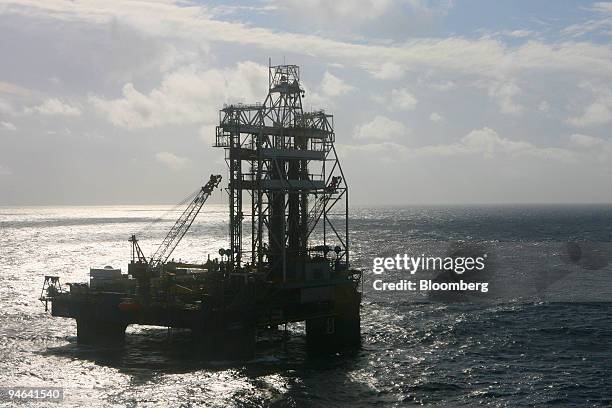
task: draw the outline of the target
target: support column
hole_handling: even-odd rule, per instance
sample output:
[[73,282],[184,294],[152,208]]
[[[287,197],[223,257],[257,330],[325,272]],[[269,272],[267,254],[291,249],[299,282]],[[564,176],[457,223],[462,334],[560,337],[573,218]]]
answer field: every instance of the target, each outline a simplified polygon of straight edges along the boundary
[[334,307],[335,313],[334,317],[328,317],[306,320],[306,335],[307,347],[309,351],[322,352],[334,352],[349,349],[359,348],[361,344],[360,323],[360,306],[361,294],[351,285],[341,286],[336,288],[336,299]]
[[119,345],[124,343],[125,339],[125,332],[127,325],[122,323],[103,321],[96,319],[81,318],[77,320],[77,343],[91,345]]

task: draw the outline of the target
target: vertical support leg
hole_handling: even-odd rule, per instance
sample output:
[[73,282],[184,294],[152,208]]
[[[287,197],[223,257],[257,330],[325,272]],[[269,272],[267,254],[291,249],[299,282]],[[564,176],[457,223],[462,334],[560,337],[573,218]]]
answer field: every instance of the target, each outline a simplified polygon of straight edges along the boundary
[[346,349],[359,348],[361,344],[360,323],[360,302],[361,294],[351,285],[341,286],[336,288],[336,297],[335,312],[335,316],[306,320],[306,340],[309,351],[314,352],[334,352]]
[[77,343],[91,345],[119,345],[124,343],[125,339],[125,332],[127,325],[122,323],[102,321],[98,319],[79,318],[81,319],[77,319]]

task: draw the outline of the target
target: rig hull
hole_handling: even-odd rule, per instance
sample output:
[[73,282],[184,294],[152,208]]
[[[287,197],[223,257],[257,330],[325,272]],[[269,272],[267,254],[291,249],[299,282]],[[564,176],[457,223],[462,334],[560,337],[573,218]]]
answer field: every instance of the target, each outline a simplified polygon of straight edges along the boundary
[[195,346],[206,356],[229,358],[251,358],[254,352],[257,336],[261,331],[288,323],[305,322],[307,346],[309,350],[334,352],[360,346],[360,311],[361,293],[357,290],[358,280],[354,278],[356,271],[347,271],[329,279],[290,283],[265,283],[252,279],[240,279],[246,284],[226,288],[224,299],[215,299],[214,293],[201,295],[198,301],[178,295],[173,298],[157,299],[153,296],[149,302],[140,301],[135,293],[106,292],[94,290],[83,286],[78,289],[56,295],[52,300],[51,312],[53,316],[75,319],[77,324],[77,341],[81,344],[108,345],[120,345],[124,343],[126,328],[130,325],[142,325],[188,329],[192,331]]

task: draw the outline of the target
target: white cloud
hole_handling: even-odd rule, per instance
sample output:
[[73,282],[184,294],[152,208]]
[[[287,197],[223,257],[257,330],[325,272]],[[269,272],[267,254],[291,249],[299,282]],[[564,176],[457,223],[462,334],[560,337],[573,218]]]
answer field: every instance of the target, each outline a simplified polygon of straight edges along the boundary
[[[612,165],[612,140],[605,139],[588,135],[575,133],[569,136],[569,147],[574,148],[577,153],[581,154],[586,163],[592,166],[594,160],[600,163],[604,163],[608,165]],[[612,169],[608,167],[608,171],[612,171]]]
[[572,145],[581,148],[590,148],[602,145],[604,142],[602,139],[587,135],[581,134],[572,134],[569,138]]
[[395,121],[383,116],[378,115],[373,120],[355,128],[354,137],[360,140],[383,140],[398,139],[405,136],[410,133],[409,129],[401,122]]
[[104,114],[113,124],[127,128],[146,128],[172,124],[213,123],[218,117],[218,111],[224,103],[242,102],[247,103],[262,102],[267,92],[267,67],[248,61],[237,64],[236,68],[224,69],[202,69],[192,66],[182,68],[165,75],[160,85],[146,94],[136,89],[132,83],[124,85],[122,98],[109,100],[98,96],[91,96],[90,101],[98,111]]
[[[115,20],[133,27],[150,36],[160,36],[180,38],[192,41],[217,41],[225,43],[235,43],[283,52],[294,52],[298,50],[307,50],[309,55],[328,58],[333,62],[354,63],[367,69],[381,65],[378,61],[385,61],[378,73],[382,77],[395,77],[403,71],[432,68],[444,71],[501,79],[527,71],[568,72],[578,72],[584,75],[609,76],[612,72],[612,49],[604,44],[569,41],[549,44],[533,40],[517,46],[508,46],[498,39],[485,38],[471,39],[458,37],[413,39],[401,44],[353,43],[330,39],[315,35],[288,33],[248,25],[240,22],[215,20],[207,8],[199,6],[186,6],[181,2],[150,2],[129,1],[118,3],[69,2],[34,0],[7,3],[6,14],[17,13],[34,17],[71,22],[75,21],[102,24]],[[354,7],[360,14],[364,10]]]
[[14,108],[10,102],[2,98],[0,98],[0,113],[2,113],[6,115],[15,116],[16,112]]
[[531,36],[535,33],[534,32],[530,30],[515,30],[504,33],[507,35],[516,38],[523,38]]
[[12,171],[7,167],[0,164],[0,176],[7,176],[12,174]]
[[570,118],[569,123],[578,127],[585,127],[593,125],[603,124],[612,121],[612,110],[609,104],[601,101],[595,101],[587,107],[582,115]]
[[425,74],[418,77],[417,81],[419,85],[429,88],[436,91],[443,92],[449,91],[454,89],[458,86],[455,82],[447,78],[436,78],[434,70],[428,70]]
[[418,101],[414,95],[406,88],[397,88],[399,89],[394,89],[386,95],[378,95],[373,97],[374,101],[392,111],[407,111],[414,110]]
[[378,79],[385,80],[396,80],[401,79],[404,75],[405,71],[399,64],[391,62],[385,62],[381,64],[375,63],[368,63],[364,64],[367,71],[374,77]]
[[269,2],[293,17],[319,24],[337,24],[340,20],[343,24],[358,25],[376,19],[383,15],[393,4],[394,0],[337,0],[333,1],[321,0],[285,0],[281,1],[273,0]]
[[[341,84],[356,87],[349,93],[341,86],[336,94],[350,95],[346,105],[334,107],[339,142],[359,123],[353,142],[383,145],[387,155],[458,155],[457,162],[467,164],[463,168],[441,163],[440,171],[460,168],[459,174],[467,174],[472,166],[481,170],[496,165],[496,161],[479,161],[479,156],[530,155],[562,157],[572,153],[583,159],[591,150],[582,149],[568,139],[555,140],[555,135],[598,132],[603,138],[606,129],[572,129],[565,119],[570,117],[576,123],[592,122],[599,114],[586,111],[597,98],[579,100],[574,85],[585,77],[594,83],[607,84],[612,74],[612,50],[610,44],[587,37],[578,40],[558,37],[553,28],[527,37],[520,33],[477,38],[463,31],[444,37],[425,38],[423,34],[439,33],[432,24],[406,28],[401,34],[391,26],[387,32],[394,39],[387,41],[377,36],[375,27],[341,36],[306,25],[291,25],[290,21],[269,18],[271,13],[254,15],[242,12],[216,19],[217,11],[201,3],[168,0],[153,2],[131,1],[113,2],[42,0],[5,1],[0,6],[4,17],[15,21],[16,34],[25,40],[18,44],[26,49],[32,48],[25,34],[35,27],[44,47],[65,42],[58,41],[76,32],[84,34],[74,45],[73,55],[97,45],[113,51],[115,41],[126,41],[125,33],[114,34],[115,27],[122,27],[143,40],[133,43],[145,45],[156,44],[146,56],[152,63],[145,69],[124,64],[112,77],[106,67],[113,58],[126,59],[114,53],[100,65],[92,65],[89,57],[74,66],[74,81],[51,65],[9,74],[17,83],[38,84],[62,100],[82,109],[83,117],[75,129],[95,127],[111,142],[121,136],[121,132],[108,131],[109,124],[91,120],[86,114],[93,110],[78,97],[90,89],[92,105],[103,117],[123,128],[167,127],[149,132],[152,145],[159,146],[155,151],[188,152],[189,146],[179,151],[171,147],[177,124],[193,124],[178,129],[199,134],[207,143],[213,139],[213,129],[221,103],[241,100],[245,102],[261,101],[266,92],[267,79],[260,80],[261,92],[227,90],[249,72],[237,73],[235,62],[245,58],[256,58],[263,63],[269,54],[278,62],[281,55],[288,55],[288,63],[303,63],[304,80],[315,79],[313,91],[332,103],[333,96],[324,94],[318,81],[327,70],[343,79]],[[512,120],[494,115],[484,121],[493,129],[513,129],[514,135],[460,139],[465,135],[431,134],[438,145],[417,147],[422,143],[435,143],[424,139],[410,149],[402,136],[387,137],[398,132],[378,133],[381,123],[368,129],[365,125],[378,115],[409,124],[408,118],[375,105],[368,114],[354,119],[355,108],[375,93],[391,99],[391,88],[410,90],[422,119],[412,124],[414,136],[441,127],[433,124],[442,112],[455,129],[477,129],[481,127],[478,107],[488,104],[508,114],[524,113],[525,120]],[[25,122],[0,113],[0,118],[17,124],[23,133],[44,134],[45,129],[62,129],[65,125],[47,126],[51,120]],[[551,102],[555,116],[568,105],[572,111],[559,120],[538,121],[550,107],[538,103],[544,100]],[[21,114],[24,106],[34,106],[44,99],[21,100],[10,93],[10,104]],[[548,189],[550,179],[531,168],[535,182]],[[551,173],[562,180],[570,171],[559,164]],[[211,52],[202,58],[197,46],[201,43],[210,44]],[[57,141],[55,152],[70,151],[67,141]],[[552,146],[564,142],[571,153],[540,146]],[[586,160],[584,168],[594,172],[600,169]],[[164,60],[158,54],[167,44],[170,48]],[[61,77],[62,83],[52,84],[44,78]],[[522,21],[517,28],[532,28],[531,22]],[[18,59],[6,69],[12,69],[27,60]],[[396,106],[415,109],[414,101]],[[522,88],[519,92],[502,84],[513,84]],[[125,44],[127,53],[141,49]],[[348,160],[347,168],[363,166]],[[453,106],[453,112],[439,109],[443,106]],[[188,143],[197,148],[197,140],[183,140]],[[305,107],[314,99],[308,92]],[[474,84],[486,84],[475,93]],[[576,22],[578,14],[565,16]],[[455,89],[447,95],[435,92]],[[419,76],[426,76],[427,82],[420,83]],[[320,72],[314,79],[308,72]],[[151,165],[161,167],[154,158]],[[375,81],[374,77],[390,81]]]
[[563,161],[574,161],[575,159],[572,152],[561,148],[553,147],[539,147],[525,141],[516,141],[506,138],[501,137],[496,131],[487,127],[480,129],[474,130],[462,138],[459,144],[455,146],[456,151],[464,153],[477,154],[481,154],[485,157],[492,158],[498,155],[503,154],[514,156],[532,156]]
[[400,88],[398,89],[392,89],[390,96],[390,105],[393,109],[398,110],[413,110],[418,102],[414,95],[409,92],[406,88]]
[[441,91],[442,92],[451,90],[455,88],[456,88],[456,86],[455,82],[448,80],[443,80],[445,81],[432,82],[428,82],[427,81],[426,86],[437,91]]
[[514,101],[515,97],[521,94],[522,91],[516,84],[509,82],[503,83],[493,83],[488,88],[488,95],[498,104],[501,113],[506,114],[515,115],[519,114],[523,111],[523,107]]
[[515,157],[533,157],[556,160],[563,162],[576,162],[576,156],[571,150],[555,147],[539,147],[525,141],[516,141],[502,137],[493,129],[486,127],[472,131],[455,143],[434,145],[427,145],[414,148],[388,141],[352,146],[343,146],[347,152],[360,151],[377,152],[386,157],[395,157],[395,160],[406,160],[412,157],[478,155],[488,159],[504,156]]
[[590,19],[586,21],[571,25],[565,28],[562,32],[573,37],[578,37],[593,33],[608,35],[611,35],[609,29],[612,25],[612,2],[598,2],[591,5],[590,10],[598,14],[597,18]]
[[444,121],[444,117],[439,114],[436,112],[432,112],[429,117],[429,120],[436,123]]
[[589,83],[581,84],[581,88],[588,90],[593,95],[594,99],[584,110],[581,114],[569,118],[568,121],[571,125],[578,127],[585,127],[604,124],[612,121],[612,89],[604,86],[598,87]]
[[5,129],[3,130],[13,131],[17,130],[17,128],[13,123],[5,121],[0,121],[0,128]]
[[438,0],[433,2],[429,0],[336,0],[332,1],[322,0],[267,0],[267,4],[273,5],[272,11],[278,11],[284,17],[299,24],[303,24],[316,29],[334,32],[340,31],[348,32],[367,25],[379,29],[384,28],[389,17],[399,16],[406,22],[411,17],[423,20],[438,16],[445,15],[453,5],[453,0],[442,1]]
[[482,153],[486,157],[492,157],[497,153],[503,152],[506,153],[514,153],[528,150],[534,148],[530,143],[522,141],[514,141],[500,137],[496,131],[487,127],[475,130],[474,130],[461,139],[461,145],[471,152],[476,153]]
[[378,160],[387,163],[397,163],[403,161],[411,154],[411,150],[407,146],[391,141],[377,141],[363,144],[352,144],[348,145],[342,144],[337,144],[336,147],[342,157],[350,157],[355,154],[359,155],[365,153],[370,157],[370,160]]
[[37,106],[30,108],[26,108],[26,113],[30,113],[35,112],[45,115],[54,116],[81,116],[81,110],[77,107],[66,103],[57,98],[50,98],[45,101],[41,104]]
[[550,111],[550,104],[546,101],[541,101],[538,105],[538,110],[542,112],[546,112]]
[[170,152],[159,152],[155,154],[155,159],[159,162],[167,166],[174,171],[178,171],[186,167],[190,162],[189,158],[180,157]]
[[215,143],[216,139],[216,124],[206,124],[201,127],[198,133],[201,140],[210,146],[211,146]]
[[31,90],[25,88],[15,84],[6,82],[0,81],[0,94],[4,93],[5,94],[10,94],[20,96],[28,96],[32,94]]
[[304,88],[307,99],[303,102],[305,107],[307,106],[311,106],[315,109],[330,109],[335,107],[335,103],[334,98],[345,94],[354,90],[355,88],[347,83],[343,80],[326,71],[319,85],[311,90],[308,87],[304,82],[301,84]]
[[326,94],[327,96],[334,97],[342,95],[354,89],[354,87],[347,84],[341,79],[337,77],[326,71],[322,79],[320,87],[322,93]]
[[596,2],[592,4],[591,9],[593,10],[601,13],[612,14],[612,2]]

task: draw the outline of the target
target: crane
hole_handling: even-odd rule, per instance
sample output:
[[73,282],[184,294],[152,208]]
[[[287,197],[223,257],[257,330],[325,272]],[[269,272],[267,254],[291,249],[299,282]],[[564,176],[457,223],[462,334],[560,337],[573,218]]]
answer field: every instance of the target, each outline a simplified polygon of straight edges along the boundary
[[203,187],[177,220],[168,233],[154,254],[153,254],[149,263],[152,267],[156,267],[166,262],[176,247],[189,229],[202,207],[212,192],[219,184],[221,180],[221,175],[211,175],[210,179]]
[[149,267],[155,268],[165,263],[186,233],[192,224],[206,201],[212,192],[219,184],[222,178],[221,175],[211,175],[209,180],[200,190],[171,228],[160,245],[151,257],[149,261],[147,261],[139,245],[135,235],[132,235],[129,240],[132,244],[132,253],[133,262],[137,260],[140,263],[148,264]]

